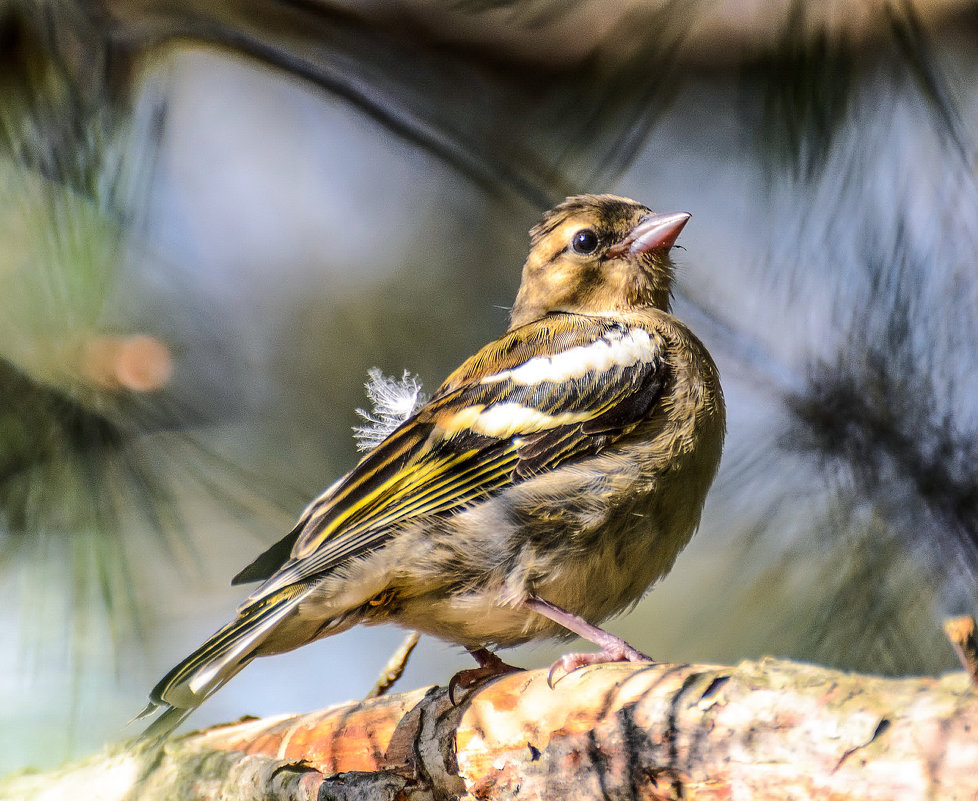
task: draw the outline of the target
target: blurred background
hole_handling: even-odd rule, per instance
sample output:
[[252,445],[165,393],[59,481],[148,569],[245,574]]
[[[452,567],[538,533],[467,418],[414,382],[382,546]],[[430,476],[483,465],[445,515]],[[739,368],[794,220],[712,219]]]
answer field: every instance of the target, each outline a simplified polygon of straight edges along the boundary
[[[676,313],[699,333],[719,362],[729,405],[729,445],[700,531],[667,579],[613,629],[661,660],[723,663],[770,654],[893,676],[956,669],[939,625],[945,615],[975,612],[978,529],[978,203],[974,135],[978,114],[978,7],[964,0],[681,2],[586,0],[409,0],[381,3],[183,0],[0,0],[0,758],[0,772],[52,765],[139,732],[127,724],[159,677],[229,617],[246,592],[228,579],[289,528],[306,501],[352,466],[366,370],[413,371],[430,392],[464,357],[504,330],[534,220],[568,193],[611,191],[694,217],[680,240]],[[292,654],[256,662],[191,717],[192,728],[239,717],[305,711],[363,696],[403,635],[399,630],[360,628]],[[471,659],[458,649],[423,637],[399,688],[442,683]],[[544,645],[504,654],[517,665],[544,666],[567,646]]]

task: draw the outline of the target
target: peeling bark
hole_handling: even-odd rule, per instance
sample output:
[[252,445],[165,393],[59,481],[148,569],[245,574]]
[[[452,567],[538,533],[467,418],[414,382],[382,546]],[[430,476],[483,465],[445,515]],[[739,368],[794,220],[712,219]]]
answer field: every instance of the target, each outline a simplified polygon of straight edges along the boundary
[[52,774],[11,777],[0,783],[0,799],[51,799],[93,797],[111,801],[167,799],[317,799],[321,801],[438,801],[445,799],[890,799],[974,799],[978,793],[978,696],[965,672],[933,678],[893,679],[839,672],[803,664],[767,659],[731,667],[680,665],[603,665],[577,671],[549,689],[545,670],[505,675],[452,707],[442,687],[343,705],[311,714],[242,722],[176,738],[160,748],[118,748]]

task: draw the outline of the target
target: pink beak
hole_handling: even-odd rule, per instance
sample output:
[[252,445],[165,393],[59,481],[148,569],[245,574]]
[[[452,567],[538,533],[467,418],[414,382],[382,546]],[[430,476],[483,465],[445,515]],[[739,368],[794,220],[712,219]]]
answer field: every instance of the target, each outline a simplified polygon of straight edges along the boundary
[[651,214],[644,217],[632,231],[625,243],[628,247],[630,254],[637,255],[658,250],[668,250],[674,245],[679,235],[692,215],[688,213],[679,212],[664,214]]

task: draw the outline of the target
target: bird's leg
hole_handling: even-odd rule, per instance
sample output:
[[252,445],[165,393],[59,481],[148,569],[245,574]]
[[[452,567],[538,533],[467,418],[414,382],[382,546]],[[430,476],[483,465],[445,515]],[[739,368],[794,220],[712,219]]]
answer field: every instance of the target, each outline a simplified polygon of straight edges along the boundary
[[654,662],[652,658],[634,648],[622,639],[588,622],[579,616],[565,610],[535,595],[531,595],[523,605],[599,646],[602,650],[596,653],[575,653],[565,655],[553,663],[548,678],[548,683],[551,687],[564,676],[583,666],[603,663],[628,661],[633,662]]
[[491,678],[509,673],[523,670],[524,669],[504,663],[500,658],[485,648],[472,649],[466,648],[478,663],[479,667],[460,671],[453,676],[448,685],[448,693],[450,702],[454,705],[456,703],[455,692],[459,688],[467,690]]

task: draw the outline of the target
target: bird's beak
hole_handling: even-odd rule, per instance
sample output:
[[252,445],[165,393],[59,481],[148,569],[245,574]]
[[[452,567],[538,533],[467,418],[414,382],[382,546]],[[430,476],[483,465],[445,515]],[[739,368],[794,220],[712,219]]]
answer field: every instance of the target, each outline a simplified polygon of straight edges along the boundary
[[665,214],[651,214],[646,216],[636,225],[623,245],[627,245],[629,253],[634,256],[660,250],[668,251],[672,247],[691,216],[688,212],[678,212]]

